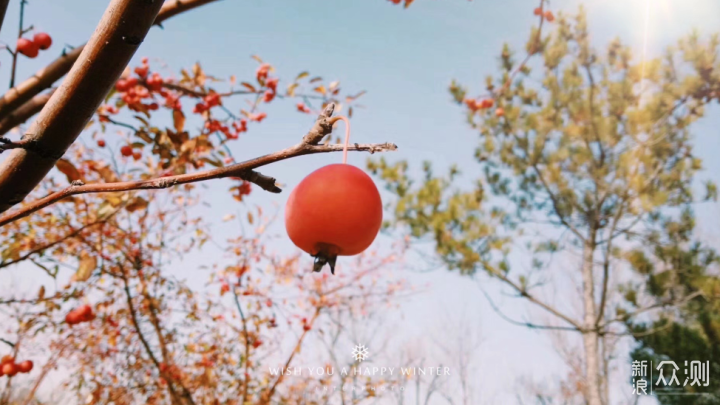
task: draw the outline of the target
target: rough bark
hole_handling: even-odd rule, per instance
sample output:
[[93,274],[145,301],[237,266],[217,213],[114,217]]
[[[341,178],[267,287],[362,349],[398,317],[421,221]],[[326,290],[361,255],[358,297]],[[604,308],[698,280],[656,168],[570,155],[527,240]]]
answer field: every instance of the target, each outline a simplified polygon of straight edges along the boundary
[[46,175],[79,135],[106,95],[117,80],[152,26],[162,6],[160,0],[113,0],[108,7],[95,32],[58,90],[52,96],[23,140],[30,144],[24,149],[15,149],[0,167],[0,213],[23,200]]
[[586,393],[586,400],[588,405],[603,405],[601,390],[599,348],[599,336],[596,325],[597,313],[594,287],[593,260],[595,247],[593,237],[586,241],[583,249],[582,264],[583,295],[584,313],[583,330],[582,334],[586,360],[585,365]]
[[4,135],[14,128],[23,123],[33,116],[40,112],[50,99],[55,90],[55,88],[49,92],[38,95],[33,98],[5,116],[0,121],[0,136]]

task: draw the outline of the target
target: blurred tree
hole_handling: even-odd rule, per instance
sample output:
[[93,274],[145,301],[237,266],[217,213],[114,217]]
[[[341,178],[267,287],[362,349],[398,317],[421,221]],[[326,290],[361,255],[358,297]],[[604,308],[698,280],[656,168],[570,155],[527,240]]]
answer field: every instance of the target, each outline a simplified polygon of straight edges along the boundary
[[[466,108],[468,123],[479,132],[480,140],[475,155],[484,177],[468,192],[452,187],[460,171],[453,167],[447,176],[436,176],[429,162],[424,165],[422,182],[413,181],[406,162],[389,163],[383,160],[369,162],[369,167],[397,197],[394,220],[387,224],[405,228],[415,239],[433,238],[437,254],[447,268],[472,276],[480,269],[538,307],[555,321],[551,323],[515,322],[533,328],[575,331],[582,337],[584,375],[577,387],[589,405],[608,404],[608,337],[633,332],[623,325],[649,310],[684,305],[701,296],[717,298],[719,291],[699,282],[694,290],[678,288],[677,274],[687,270],[683,266],[643,268],[663,283],[662,288],[647,282],[634,291],[636,307],[631,311],[615,287],[637,275],[622,270],[630,265],[638,266],[637,250],[654,243],[663,246],[672,242],[673,223],[693,220],[689,205],[697,201],[691,182],[703,165],[694,154],[690,125],[703,115],[705,105],[720,98],[720,67],[717,36],[703,42],[694,34],[670,48],[662,59],[635,60],[629,47],[614,39],[602,52],[592,48],[584,11],[571,18],[561,15],[557,18],[541,3],[535,11],[540,25],[531,32],[523,61],[517,62],[507,44],[500,53],[500,74],[485,81],[486,95],[470,98],[466,89],[453,82],[449,89],[455,101]],[[576,251],[577,264],[569,279],[580,276],[579,316],[570,296],[561,294],[562,302],[553,302],[537,287],[551,282],[547,268],[559,266],[551,258],[563,251]],[[705,253],[698,257],[696,271],[703,273],[715,257]],[[555,276],[554,291],[569,291],[572,281]],[[716,186],[708,182],[703,198],[716,198]],[[529,258],[527,267],[520,256],[510,256],[513,246]],[[550,35],[543,35],[543,28],[552,22],[556,27]],[[649,253],[660,255],[667,247]]]

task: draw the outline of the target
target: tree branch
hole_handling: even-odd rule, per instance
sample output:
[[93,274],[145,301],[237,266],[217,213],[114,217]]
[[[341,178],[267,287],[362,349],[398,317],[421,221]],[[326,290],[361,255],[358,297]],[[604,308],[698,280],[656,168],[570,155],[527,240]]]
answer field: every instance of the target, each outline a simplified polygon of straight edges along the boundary
[[[52,62],[51,64],[35,73],[32,77],[10,90],[0,98],[0,119],[4,119],[8,114],[46,89],[69,72],[75,62],[83,51],[86,45],[81,45]],[[158,25],[170,18],[183,12],[187,11],[218,0],[175,0],[173,1],[165,1],[153,24]],[[7,4],[8,0],[0,0],[0,8],[3,1]]]
[[[71,185],[65,189],[51,194],[26,205],[16,211],[0,216],[0,227],[19,219],[70,196],[81,194],[138,190],[163,189],[178,185],[192,183],[214,179],[232,177],[239,177],[249,181],[253,181],[264,189],[273,192],[280,192],[275,183],[274,179],[260,174],[251,170],[265,165],[299,156],[320,153],[338,152],[343,150],[343,145],[316,145],[312,143],[302,142],[289,148],[256,158],[225,167],[194,173],[163,177],[147,180],[110,183],[101,183],[84,185],[80,182]],[[380,144],[353,144],[348,147],[348,151],[367,151],[371,153],[383,151],[393,151],[397,149],[397,145],[390,143]],[[305,138],[312,142],[318,141],[328,133],[316,132],[323,130],[321,122],[330,121],[321,117]]]
[[517,291],[521,296],[525,298],[571,325],[576,331],[584,331],[580,324],[558,310],[541,301],[533,296],[524,288],[512,281],[499,270],[492,266],[488,263],[484,263],[485,266],[493,276],[497,277]]
[[79,135],[102,101],[121,74],[143,40],[155,20],[162,5],[161,1],[112,0],[91,39],[78,57],[81,62],[74,64],[68,75],[42,111],[24,139],[34,144],[33,150],[17,149],[0,165],[0,213],[23,200],[46,175]]
[[46,104],[50,99],[56,89],[52,89],[50,92],[38,95],[23,104],[0,120],[0,137],[19,125],[25,122],[33,116],[41,111]]

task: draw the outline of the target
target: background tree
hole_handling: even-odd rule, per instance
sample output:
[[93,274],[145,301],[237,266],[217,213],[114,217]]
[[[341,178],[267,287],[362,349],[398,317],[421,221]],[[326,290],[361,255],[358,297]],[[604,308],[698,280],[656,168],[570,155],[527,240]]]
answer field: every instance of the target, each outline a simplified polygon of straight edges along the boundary
[[[424,167],[425,177],[418,184],[409,177],[406,162],[388,163],[383,159],[368,165],[397,196],[394,224],[406,229],[415,239],[433,238],[436,252],[448,268],[473,276],[479,269],[510,288],[519,297],[529,301],[553,320],[549,323],[515,321],[532,328],[574,331],[581,337],[584,356],[581,390],[588,405],[610,403],[608,388],[609,336],[633,333],[623,325],[650,310],[682,306],[699,297],[717,300],[717,291],[707,284],[696,284],[697,292],[677,287],[677,274],[687,269],[659,266],[656,271],[665,273],[663,290],[647,296],[648,301],[629,311],[616,287],[637,277],[623,270],[637,259],[637,251],[652,243],[664,246],[672,239],[672,222],[692,217],[689,206],[699,200],[693,189],[692,179],[702,165],[694,155],[690,125],[702,116],[706,104],[720,97],[717,36],[703,42],[695,35],[681,41],[661,59],[635,60],[629,48],[614,39],[602,52],[591,48],[584,11],[572,18],[555,15],[541,4],[535,11],[540,25],[531,32],[524,60],[516,61],[508,45],[501,50],[499,76],[486,78],[486,95],[475,98],[455,82],[449,88],[456,102],[465,106],[469,124],[479,132],[480,140],[475,154],[484,177],[469,192],[452,187],[459,172],[454,167],[447,176],[435,176],[429,162]],[[548,270],[559,266],[551,259],[563,252],[576,252],[571,279],[580,278],[579,314],[571,299],[552,300],[538,287],[552,283],[557,291],[567,291],[570,287]],[[509,254],[523,248],[530,258],[529,264]],[[701,198],[715,198],[715,185],[709,183]],[[704,272],[713,261],[701,256],[697,262]],[[542,34],[551,22],[556,27],[550,35]],[[652,290],[652,284],[640,284],[641,292]]]

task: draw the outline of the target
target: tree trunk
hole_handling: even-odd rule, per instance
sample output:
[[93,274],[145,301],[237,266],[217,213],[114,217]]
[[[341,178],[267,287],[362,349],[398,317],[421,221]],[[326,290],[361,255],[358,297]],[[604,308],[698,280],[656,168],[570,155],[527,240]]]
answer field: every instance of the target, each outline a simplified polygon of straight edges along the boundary
[[586,392],[585,394],[588,405],[603,405],[601,393],[599,350],[599,337],[595,326],[597,314],[594,292],[593,261],[595,247],[593,237],[584,244],[582,260],[583,294],[584,312],[584,320],[583,324],[584,330],[582,334],[586,360],[585,367]]

